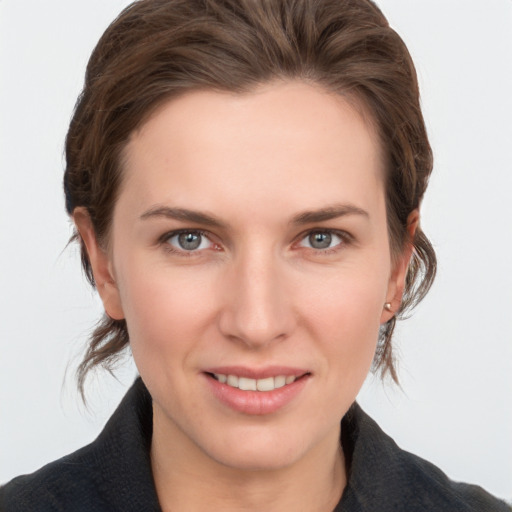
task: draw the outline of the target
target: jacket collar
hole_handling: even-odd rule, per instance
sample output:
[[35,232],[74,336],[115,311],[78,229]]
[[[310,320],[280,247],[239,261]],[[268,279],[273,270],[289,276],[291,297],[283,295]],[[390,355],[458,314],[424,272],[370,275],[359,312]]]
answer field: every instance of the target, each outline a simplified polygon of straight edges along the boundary
[[98,437],[93,443],[94,451],[98,458],[97,467],[101,469],[97,476],[96,489],[110,506],[109,510],[121,510],[126,511],[133,510],[161,512],[153,479],[150,458],[150,452],[152,433],[152,398],[139,377],[128,391]]

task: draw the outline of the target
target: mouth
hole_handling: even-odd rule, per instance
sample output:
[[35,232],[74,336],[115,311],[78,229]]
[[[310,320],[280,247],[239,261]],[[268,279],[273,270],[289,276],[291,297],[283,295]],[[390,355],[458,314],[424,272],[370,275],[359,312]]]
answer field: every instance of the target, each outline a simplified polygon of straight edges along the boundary
[[247,415],[264,415],[276,413],[281,410],[285,410],[298,400],[308,386],[313,374],[305,369],[293,368],[286,366],[270,366],[257,368],[242,366],[224,366],[204,369],[202,373],[211,393],[220,403],[237,412]]
[[270,392],[289,385],[310,375],[309,372],[304,373],[300,375],[279,375],[256,379],[227,373],[214,373],[206,372],[208,376],[216,380],[220,383],[244,391],[249,391]]
[[229,367],[212,369],[204,373],[210,389],[213,394],[221,403],[235,411],[247,415],[263,415],[272,414],[284,409],[296,401],[305,388],[312,374],[306,371],[294,370],[287,368],[274,368],[263,371],[253,371],[243,368],[237,368]]

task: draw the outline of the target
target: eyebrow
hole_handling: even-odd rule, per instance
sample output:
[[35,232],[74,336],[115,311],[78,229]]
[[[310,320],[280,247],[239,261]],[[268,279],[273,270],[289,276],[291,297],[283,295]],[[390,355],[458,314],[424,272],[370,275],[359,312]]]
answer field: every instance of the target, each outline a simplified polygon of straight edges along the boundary
[[349,204],[343,204],[339,205],[335,205],[320,209],[302,212],[292,218],[291,224],[302,225],[325,221],[349,215],[357,215],[369,218],[368,212],[356,206]]
[[[226,229],[228,225],[213,216],[203,212],[181,208],[176,208],[164,206],[154,206],[143,213],[140,217],[141,220],[160,217],[187,222],[191,222],[211,227]],[[290,223],[294,225],[302,225],[326,221],[349,215],[357,215],[369,218],[368,212],[356,206],[349,204],[342,204],[330,206],[316,210],[306,211],[299,213],[292,218]]]
[[221,228],[225,228],[226,224],[211,215],[202,212],[181,208],[175,208],[163,206],[155,206],[143,213],[140,217],[141,220],[144,220],[157,217],[162,217],[187,222],[191,222],[211,227]]

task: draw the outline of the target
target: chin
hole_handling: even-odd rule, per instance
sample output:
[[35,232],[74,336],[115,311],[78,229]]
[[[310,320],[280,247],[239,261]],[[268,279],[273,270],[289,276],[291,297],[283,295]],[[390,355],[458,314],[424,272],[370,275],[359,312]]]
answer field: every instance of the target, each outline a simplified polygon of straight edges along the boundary
[[317,447],[321,452],[326,447],[339,442],[339,429],[328,430],[324,427],[318,429],[313,432],[303,423],[291,425],[274,425],[270,422],[263,425],[240,426],[223,432],[221,438],[211,439],[201,448],[210,458],[226,467],[238,470],[270,472],[284,469],[299,464],[302,459],[315,452]]
[[225,467],[240,471],[256,472],[254,471],[267,472],[278,471],[295,464],[303,455],[301,448],[294,445],[283,445],[283,443],[274,442],[263,445],[257,442],[253,442],[249,439],[244,443],[232,443],[232,447],[227,453],[223,450],[212,450],[209,456]]

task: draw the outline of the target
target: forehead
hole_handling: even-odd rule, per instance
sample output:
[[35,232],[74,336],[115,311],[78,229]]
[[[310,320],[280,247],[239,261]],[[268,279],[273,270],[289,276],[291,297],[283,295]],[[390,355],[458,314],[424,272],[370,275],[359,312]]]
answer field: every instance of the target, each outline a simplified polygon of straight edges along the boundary
[[228,201],[234,204],[245,201],[247,209],[253,204],[278,200],[292,208],[321,207],[323,203],[357,200],[370,203],[376,194],[383,195],[383,162],[379,140],[373,126],[357,107],[341,96],[330,93],[319,87],[299,82],[265,84],[250,93],[238,94],[210,91],[193,91],[166,103],[156,111],[144,125],[132,135],[124,153],[123,190],[136,192],[139,203],[149,207],[152,203],[190,201],[200,202],[202,207],[210,209]]

